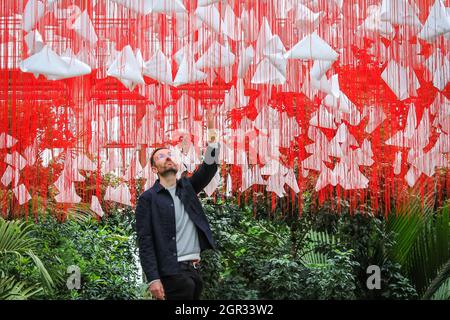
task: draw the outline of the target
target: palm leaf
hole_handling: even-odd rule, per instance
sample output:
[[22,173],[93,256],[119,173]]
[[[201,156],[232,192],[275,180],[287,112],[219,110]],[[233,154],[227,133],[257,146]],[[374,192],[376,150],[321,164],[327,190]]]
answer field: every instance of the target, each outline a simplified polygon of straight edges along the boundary
[[42,288],[38,288],[37,286],[27,286],[25,282],[18,281],[13,277],[7,277],[1,274],[0,279],[0,300],[25,300],[29,298],[42,291]]
[[422,299],[431,299],[436,292],[449,280],[450,280],[450,260],[448,260],[434,278],[429,285],[422,297]]
[[74,220],[81,223],[86,222],[93,218],[95,218],[98,216],[90,209],[90,205],[85,203],[82,203],[78,204],[74,207],[67,210],[66,214],[66,218],[70,220]]
[[24,253],[29,250],[33,248],[36,244],[36,240],[31,236],[32,230],[33,225],[28,225],[24,222],[16,221],[7,221],[1,218],[0,219],[0,255],[2,254],[13,253],[17,254]]
[[50,290],[54,288],[54,283],[51,276],[38,256],[36,256],[30,249],[27,253],[27,254],[33,261],[37,268],[46,287],[46,288]]
[[432,296],[431,299],[436,300],[450,300],[450,278],[446,280]]
[[322,232],[310,230],[305,237],[306,243],[310,243],[308,246],[307,244],[300,254],[300,258],[303,264],[311,266],[312,265],[323,265],[327,264],[328,256],[325,254],[317,251],[318,248],[325,245],[332,245],[336,244],[336,240],[334,236],[329,234],[326,232]]
[[44,284],[48,289],[52,289],[54,286],[53,280],[39,257],[33,251],[39,243],[33,236],[33,225],[18,221],[7,221],[0,218],[0,258],[10,255],[14,255],[21,258],[24,255],[29,256],[33,261],[38,270]]
[[416,200],[410,202],[397,216],[391,217],[388,222],[388,229],[396,234],[396,243],[389,252],[390,257],[397,262],[401,264],[405,273],[413,283],[419,293],[425,298],[430,298],[448,278],[450,271],[449,258],[450,260],[450,227],[449,222],[448,203],[442,208],[435,212],[433,210],[426,198],[423,205]]
[[427,217],[432,216],[432,210],[427,201],[425,200],[423,205],[418,198],[413,198],[410,202],[401,208],[400,210],[389,217],[387,226],[388,230],[394,232],[396,235],[396,244],[394,249],[389,253],[394,260],[403,265],[407,262],[415,243],[421,231],[425,226]]

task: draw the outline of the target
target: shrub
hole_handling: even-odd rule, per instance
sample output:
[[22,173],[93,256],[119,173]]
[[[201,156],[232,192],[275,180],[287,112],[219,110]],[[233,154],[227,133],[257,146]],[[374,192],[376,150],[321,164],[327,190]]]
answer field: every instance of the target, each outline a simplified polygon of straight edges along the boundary
[[[0,300],[6,299],[10,300],[25,299],[33,297],[46,290],[52,290],[54,283],[52,278],[41,260],[38,253],[38,249],[41,244],[39,240],[32,233],[34,226],[25,222],[15,221],[6,221],[0,217]],[[27,277],[31,274],[34,277]]]
[[309,299],[357,299],[356,295],[357,281],[355,273],[355,269],[359,266],[359,263],[353,260],[352,254],[352,250],[344,252],[336,249],[332,252],[331,257],[327,260],[327,264],[313,267],[310,270],[310,274],[306,282],[307,286],[306,294]]
[[[59,279],[56,290],[41,297],[49,299],[134,299],[140,297],[140,275],[136,257],[136,247],[133,226],[134,213],[130,210],[125,212],[112,214],[99,221],[90,217],[85,221],[77,221],[71,220],[61,223],[51,216],[40,219],[36,226],[36,236],[43,240],[44,245],[39,251],[49,264],[49,268]],[[72,265],[79,266],[81,274],[81,286],[80,290],[73,289],[69,290],[65,284],[70,274],[67,273],[67,267]]]

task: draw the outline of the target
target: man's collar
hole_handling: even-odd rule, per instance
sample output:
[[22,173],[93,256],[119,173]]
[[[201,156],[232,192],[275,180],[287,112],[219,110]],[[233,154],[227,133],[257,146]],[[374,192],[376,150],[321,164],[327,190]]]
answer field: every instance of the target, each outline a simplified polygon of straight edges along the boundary
[[154,185],[155,191],[158,192],[159,192],[165,188],[160,184],[160,182],[159,178],[155,181]]
[[[160,182],[160,181],[159,177],[155,182],[154,184],[154,188],[157,193],[160,192],[160,191],[165,189]],[[177,179],[176,182],[177,187],[182,187],[181,179]]]

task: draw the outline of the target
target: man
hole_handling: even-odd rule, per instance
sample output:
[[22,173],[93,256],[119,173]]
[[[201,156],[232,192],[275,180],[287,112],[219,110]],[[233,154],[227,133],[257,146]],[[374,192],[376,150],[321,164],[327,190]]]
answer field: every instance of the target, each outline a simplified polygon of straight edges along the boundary
[[203,283],[199,270],[200,262],[200,253],[207,249],[216,249],[209,224],[197,195],[203,188],[207,186],[217,172],[219,147],[215,135],[215,131],[208,122],[208,146],[205,153],[203,162],[191,177],[175,178],[180,166],[175,162],[169,149],[165,148],[154,149],[150,159],[153,172],[158,174],[158,178],[152,187],[139,196],[136,208],[136,227],[141,264],[149,285],[149,290],[154,297],[159,300],[173,300],[177,299],[196,300],[200,299]]

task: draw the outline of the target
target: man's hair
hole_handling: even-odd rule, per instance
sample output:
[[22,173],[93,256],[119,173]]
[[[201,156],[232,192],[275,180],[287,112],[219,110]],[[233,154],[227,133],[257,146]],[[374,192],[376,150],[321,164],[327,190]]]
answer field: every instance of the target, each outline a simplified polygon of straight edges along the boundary
[[162,146],[164,147],[159,147],[154,150],[151,155],[150,160],[152,168],[154,165],[155,167],[154,155],[155,155],[157,151],[164,149],[168,149],[169,148]]

